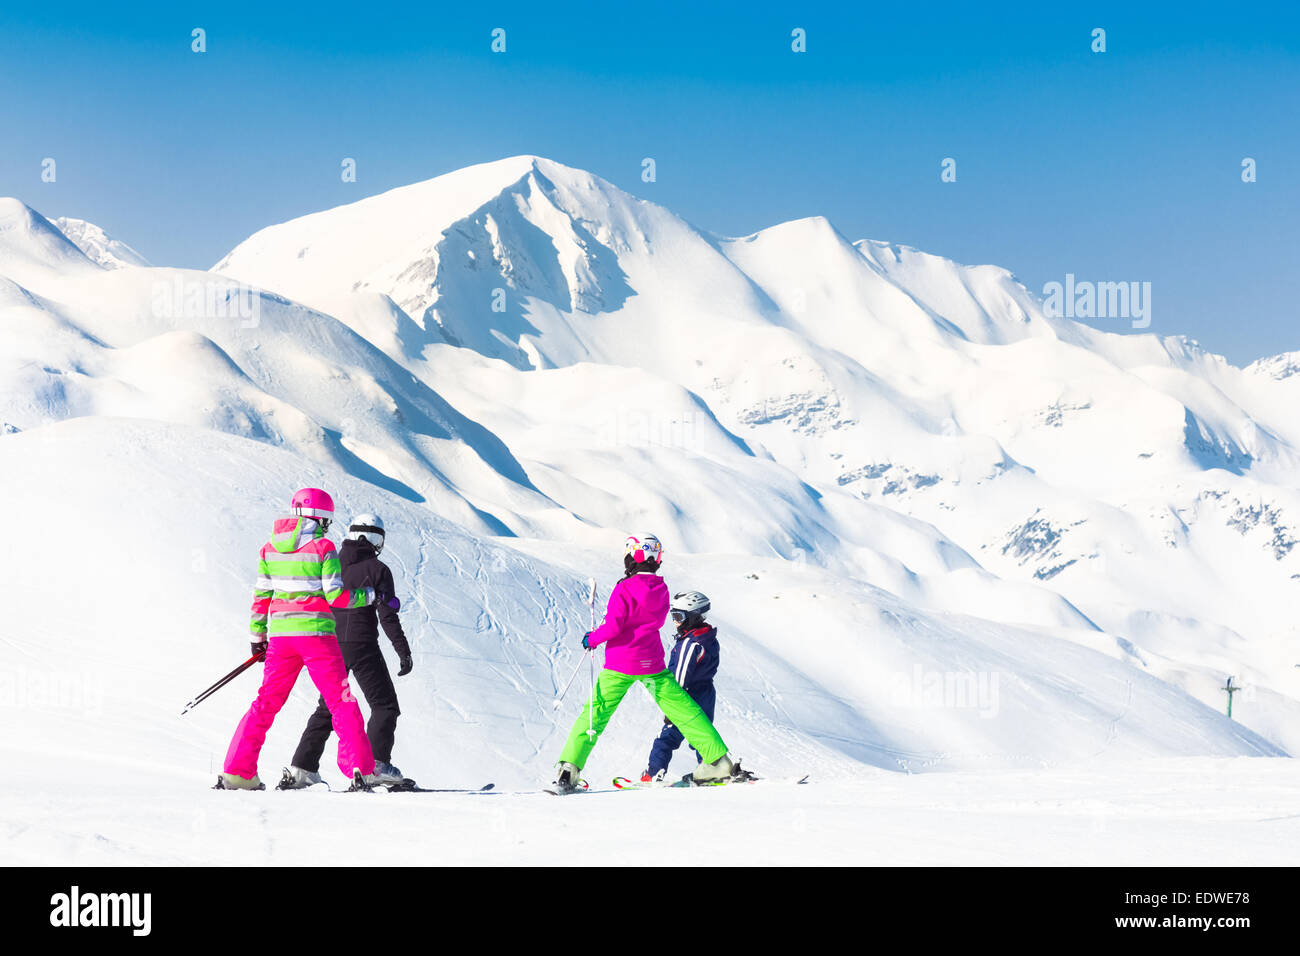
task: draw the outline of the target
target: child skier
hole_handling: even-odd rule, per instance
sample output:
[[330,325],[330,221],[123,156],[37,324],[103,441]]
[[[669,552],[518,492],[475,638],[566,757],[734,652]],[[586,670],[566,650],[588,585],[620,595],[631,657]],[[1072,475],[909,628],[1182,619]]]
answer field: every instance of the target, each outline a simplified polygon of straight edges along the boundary
[[603,625],[583,636],[583,647],[589,650],[606,644],[606,664],[596,683],[594,694],[573,726],[559,760],[556,791],[565,794],[582,788],[579,773],[617,706],[634,682],[642,684],[672,723],[676,725],[700,755],[702,761],[693,774],[697,782],[713,782],[745,774],[728,756],[726,745],[698,704],[688,696],[667,668],[659,633],[669,612],[669,592],[658,572],[662,559],[662,546],[656,537],[649,535],[627,538],[624,557],[625,577],[612,589]]
[[[381,784],[394,785],[405,781],[402,772],[390,762],[399,710],[395,687],[378,641],[379,623],[393,646],[401,663],[397,676],[406,676],[413,668],[411,652],[398,615],[401,603],[395,595],[394,579],[390,569],[378,556],[385,544],[385,528],[380,516],[362,513],[353,519],[339,553],[344,586],[356,590],[374,587],[377,603],[368,607],[336,610],[337,637],[346,669],[354,675],[372,712],[366,731],[375,759],[375,776]],[[289,768],[285,769],[278,789],[297,789],[320,783],[319,764],[333,723],[330,711],[323,697],[309,719]]]
[[[669,667],[675,679],[712,722],[714,716],[716,693],[713,681],[719,667],[720,655],[716,629],[708,624],[703,617],[711,608],[710,600],[698,590],[674,594],[669,613],[676,626],[676,642],[671,653]],[[685,738],[681,731],[665,716],[664,726],[652,746],[647,769],[642,773],[641,782],[648,783],[663,780],[673,755]],[[697,762],[703,759],[697,751]]]
[[354,787],[366,788],[375,783],[373,755],[365,733],[361,711],[348,686],[346,667],[335,636],[334,608],[357,608],[374,603],[373,588],[350,590],[344,587],[339,560],[332,542],[325,536],[335,510],[331,496],[319,489],[307,488],[293,494],[290,516],[275,520],[271,540],[261,548],[250,624],[253,653],[264,652],[264,679],[254,702],[236,729],[216,787],[220,789],[265,789],[257,774],[258,756],[272,722],[287,699],[303,666],[324,698],[339,737],[338,766],[343,773],[354,780]]

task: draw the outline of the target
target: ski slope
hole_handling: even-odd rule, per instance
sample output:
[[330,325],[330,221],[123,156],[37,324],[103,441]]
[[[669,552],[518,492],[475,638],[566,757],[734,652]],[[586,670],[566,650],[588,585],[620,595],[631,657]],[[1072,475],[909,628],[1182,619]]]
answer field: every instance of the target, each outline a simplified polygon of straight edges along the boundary
[[[710,579],[728,612],[716,615],[725,640],[718,725],[735,754],[774,779],[812,773],[817,786],[762,785],[703,791],[582,795],[565,802],[538,793],[580,704],[581,686],[557,713],[550,702],[576,660],[574,639],[586,629],[585,581],[565,563],[595,572],[604,594],[614,579],[603,556],[577,551],[556,563],[475,536],[362,482],[308,469],[349,509],[378,508],[396,529],[384,554],[408,589],[402,610],[417,668],[399,683],[403,709],[395,760],[426,785],[465,786],[496,782],[500,795],[257,793],[208,792],[232,730],[255,691],[255,677],[243,677],[182,718],[179,705],[246,655],[241,613],[249,598],[250,547],[280,503],[278,492],[304,465],[290,453],[191,427],[115,419],[82,419],[0,439],[6,461],[0,488],[16,514],[34,513],[51,499],[77,504],[44,512],[39,536],[7,539],[6,562],[46,568],[81,550],[77,583],[54,601],[16,601],[1,646],[24,731],[0,744],[7,765],[30,768],[33,784],[7,790],[0,809],[12,862],[270,864],[321,862],[320,826],[343,828],[360,863],[543,863],[566,851],[575,862],[597,860],[602,831],[619,832],[648,813],[672,814],[686,799],[736,862],[1064,862],[1125,859],[1203,861],[1222,848],[1256,862],[1279,858],[1278,840],[1298,832],[1295,820],[1260,822],[1295,809],[1293,761],[1233,758],[1234,754],[1277,755],[1277,748],[1110,654],[1046,634],[1014,634],[964,619],[912,612],[889,595],[810,567],[774,588],[746,576],[732,561],[698,557],[664,568],[668,581]],[[630,695],[585,771],[594,783],[638,770],[660,721],[647,698]],[[997,693],[964,706],[911,694],[909,666],[996,672]],[[274,782],[315,700],[303,679],[267,738],[260,772]],[[775,640],[762,626],[778,603],[804,630]],[[658,863],[656,838],[640,827],[628,851]],[[329,760],[323,769],[336,789],[346,783]],[[87,481],[77,461],[92,461],[99,481]],[[1204,843],[1174,837],[1189,830],[1208,834]],[[1141,854],[1130,843],[1137,830],[1147,833]],[[1185,751],[1220,756],[1178,760]],[[849,605],[856,627],[839,617]]]
[[[803,788],[776,783],[730,788],[615,792],[556,798],[541,793],[449,794],[355,794],[308,791],[240,794],[192,789],[192,776],[147,768],[128,780],[106,761],[94,786],[71,792],[41,779],[5,801],[6,861],[12,864],[267,866],[558,866],[609,870],[612,851],[621,866],[764,866],[1292,866],[1300,831],[1295,795],[1299,781],[1294,761],[1197,758],[1113,766],[1104,775],[1085,769],[1006,774],[963,773],[904,776],[880,772],[847,779],[816,780]],[[690,820],[693,839],[674,839],[684,817]]]
[[[6,625],[5,656],[37,673],[76,675],[102,691],[104,717],[87,726],[84,712],[54,706],[34,736],[54,735],[35,750],[50,751],[55,742],[102,754],[141,731],[154,742],[148,759],[203,773],[219,764],[233,727],[251,699],[252,679],[178,720],[179,705],[246,656],[245,622],[256,552],[294,479],[331,488],[342,511],[378,510],[393,530],[384,553],[403,589],[403,618],[418,669],[403,685],[402,738],[420,744],[398,762],[416,779],[446,770],[515,787],[546,778],[580,703],[578,691],[558,715],[550,703],[577,660],[577,643],[589,626],[585,578],[594,575],[604,596],[621,574],[617,551],[570,550],[547,560],[551,545],[483,539],[390,494],[251,441],[188,427],[118,419],[77,419],[2,439],[6,465],[0,488],[16,514],[43,513],[39,537],[6,542],[11,560],[49,568],[92,526],[87,548],[111,556],[103,569],[89,568],[57,602],[22,602]],[[779,560],[765,565],[707,556],[670,558],[663,571],[671,588],[709,581],[724,642],[719,721],[732,748],[772,774],[842,770],[860,762],[894,770],[1037,766],[1099,756],[1279,754],[1281,750],[1167,684],[1133,669],[1103,637],[1091,649],[1064,632],[1016,631],[961,616],[917,611],[885,592],[809,565],[790,573]],[[660,720],[649,702],[633,697],[593,759],[610,776],[638,769]],[[304,679],[268,742],[267,757],[284,762],[316,697]],[[948,673],[989,675],[985,684],[929,693],[927,678]],[[97,480],[88,481],[79,461],[92,461]],[[77,502],[75,507],[47,509],[48,500]]]
[[[18,596],[0,623],[0,702],[18,718],[0,753],[37,779],[0,797],[7,852],[17,861],[88,863],[312,863],[317,825],[344,827],[364,862],[552,862],[563,847],[595,863],[605,834],[684,805],[743,862],[1275,862],[1294,855],[1300,684],[1292,610],[1299,581],[1294,354],[1235,368],[1184,339],[1113,335],[1050,317],[1007,270],[959,264],[891,243],[847,240],[825,218],[795,220],[747,237],[716,237],[589,174],[536,157],[512,157],[261,230],[208,272],[149,266],[91,222],[47,219],[18,200],[0,198],[0,493],[18,527],[0,542]],[[244,658],[254,555],[295,487],[324,486],[347,514],[381,513],[417,668],[397,682],[403,710],[394,761],[425,786],[498,785],[494,796],[209,793],[231,733],[256,690],[248,673],[182,719],[181,704]],[[551,701],[578,661],[588,576],[608,595],[628,531],[654,531],[666,542],[668,586],[709,593],[723,644],[717,723],[733,754],[766,777],[814,776],[815,786],[582,796],[565,804],[539,794],[581,703],[583,677],[558,711]],[[634,691],[584,769],[593,784],[640,771],[662,717]],[[273,785],[316,698],[303,678],[267,739],[260,772]],[[641,827],[627,851],[660,863],[659,836]],[[1240,686],[1231,721],[1222,714],[1226,676]]]

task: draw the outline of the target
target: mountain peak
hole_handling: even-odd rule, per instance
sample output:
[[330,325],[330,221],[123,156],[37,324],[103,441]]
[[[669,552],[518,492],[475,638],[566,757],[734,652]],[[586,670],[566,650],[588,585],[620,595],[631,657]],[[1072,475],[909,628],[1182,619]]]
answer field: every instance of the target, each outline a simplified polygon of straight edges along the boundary
[[829,219],[821,215],[815,215],[781,222],[745,236],[727,239],[728,242],[747,243],[761,239],[772,240],[779,237],[782,241],[808,241],[819,242],[829,240],[837,244],[852,245],[834,225]]
[[512,316],[519,320],[524,298],[533,297],[563,312],[595,313],[612,309],[629,295],[614,251],[644,244],[651,228],[645,218],[671,215],[641,202],[591,174],[536,155],[526,154],[472,166],[263,229],[243,242],[212,269],[328,310],[355,293],[383,293],[434,340],[478,345],[513,362],[528,363],[519,347],[499,342],[482,319],[498,314],[494,307],[509,292]]
[[1284,381],[1300,375],[1300,351],[1292,351],[1260,359],[1247,366],[1245,370],[1248,374],[1256,375],[1279,381]]
[[38,222],[49,222],[45,218],[25,203],[14,197],[0,197],[0,231],[8,232],[17,228],[32,230],[38,228]]
[[101,268],[93,262],[54,225],[42,215],[22,201],[12,197],[0,197],[0,273],[25,286],[39,285],[43,280],[63,274],[93,271]]
[[82,219],[67,217],[59,217],[51,222],[89,258],[105,268],[112,269],[128,267],[145,267],[151,265],[144,257],[129,245],[107,234],[100,226]]

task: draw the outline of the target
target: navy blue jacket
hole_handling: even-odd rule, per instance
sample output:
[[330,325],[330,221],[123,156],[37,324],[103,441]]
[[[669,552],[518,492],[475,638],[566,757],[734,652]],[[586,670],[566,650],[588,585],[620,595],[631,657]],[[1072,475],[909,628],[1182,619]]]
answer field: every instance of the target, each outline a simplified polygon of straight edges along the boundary
[[710,687],[719,667],[720,654],[716,627],[704,626],[677,636],[670,655],[668,666],[681,686],[695,698],[694,691]]

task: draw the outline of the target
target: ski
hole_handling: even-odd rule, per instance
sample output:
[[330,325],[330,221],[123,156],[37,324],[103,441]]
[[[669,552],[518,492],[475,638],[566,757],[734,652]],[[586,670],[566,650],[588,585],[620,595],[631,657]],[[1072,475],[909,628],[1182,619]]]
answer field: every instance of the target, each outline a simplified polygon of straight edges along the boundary
[[548,788],[542,788],[544,793],[554,796],[563,796],[591,792],[584,781],[582,787],[562,787],[556,784]]
[[617,789],[624,790],[647,789],[661,789],[675,785],[667,780],[644,782],[638,779],[619,776],[613,779],[612,784]]
[[645,783],[625,777],[617,777],[613,779],[613,786],[619,790],[650,790],[657,789],[722,786],[740,783],[750,784],[762,782],[801,785],[809,783],[810,775],[805,775],[797,779],[779,780],[759,777],[751,775],[743,779],[734,779],[728,778],[716,781],[697,782],[688,774],[676,782],[659,782]]
[[577,794],[594,793],[611,793],[616,791],[612,789],[598,789],[590,788],[584,780],[581,787],[561,787],[555,784],[543,789],[541,792],[554,796],[564,796]]
[[323,790],[327,792],[419,792],[446,793],[488,793],[494,790],[495,783],[490,782],[478,788],[421,788],[413,779],[407,778],[392,784],[379,783],[367,784],[363,781],[359,772],[355,774],[350,786],[345,790],[333,790],[325,780],[308,786],[292,786],[290,775],[286,770],[276,790]]
[[393,793],[408,792],[437,793],[487,793],[493,791],[495,784],[490,782],[478,788],[426,788],[418,786],[415,781],[407,778],[396,784],[386,785],[387,792]]
[[729,778],[713,781],[698,782],[689,774],[671,785],[675,788],[723,786],[737,784],[772,783],[786,783],[794,785],[803,785],[809,782],[810,775],[805,775],[797,779],[779,780],[758,777],[751,774],[743,778]]

